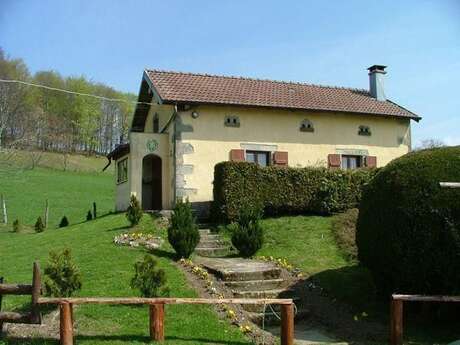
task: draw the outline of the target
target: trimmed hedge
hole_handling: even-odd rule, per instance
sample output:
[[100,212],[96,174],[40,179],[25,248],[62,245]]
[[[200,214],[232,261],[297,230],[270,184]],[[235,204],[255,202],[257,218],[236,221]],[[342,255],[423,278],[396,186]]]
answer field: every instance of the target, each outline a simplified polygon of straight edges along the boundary
[[219,221],[234,221],[237,217],[241,205],[252,205],[256,207],[262,207],[265,215],[269,215],[309,213],[326,215],[356,207],[360,200],[362,187],[374,176],[377,169],[362,169],[350,171],[338,170],[333,170],[322,168],[260,167],[254,164],[245,162],[224,162],[216,164],[214,172],[213,207],[213,214]]
[[460,294],[460,190],[440,188],[439,181],[460,182],[460,147],[448,147],[414,152],[395,160],[380,171],[364,190],[360,208],[357,226],[357,234],[358,256],[361,262],[370,269],[380,293],[384,296],[394,293],[423,294]]

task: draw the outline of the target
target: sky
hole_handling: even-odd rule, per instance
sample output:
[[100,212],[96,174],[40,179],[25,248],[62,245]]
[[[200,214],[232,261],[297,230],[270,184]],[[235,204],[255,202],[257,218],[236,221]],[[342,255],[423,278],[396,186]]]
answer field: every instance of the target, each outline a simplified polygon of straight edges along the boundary
[[412,124],[413,145],[417,146],[421,140],[432,138],[439,139],[450,145],[460,144],[460,0],[439,0],[435,1],[413,0],[398,1],[340,0],[317,1],[303,0],[232,0],[182,0],[129,0],[0,0],[0,45],[10,57],[23,59],[32,72],[43,70],[55,70],[65,76],[84,75],[94,81],[101,82],[123,91],[138,93],[143,69],[152,68],[178,71],[241,76],[368,89],[368,77],[366,68],[374,64],[388,65],[384,91],[388,98],[422,116],[422,122]]

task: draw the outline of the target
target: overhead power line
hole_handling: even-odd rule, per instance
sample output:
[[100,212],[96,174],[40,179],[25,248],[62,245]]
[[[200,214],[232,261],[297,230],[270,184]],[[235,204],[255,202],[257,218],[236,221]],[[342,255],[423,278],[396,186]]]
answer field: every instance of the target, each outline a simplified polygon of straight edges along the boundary
[[111,98],[92,94],[84,93],[68,90],[52,87],[40,84],[32,83],[20,80],[0,79],[0,82],[7,83],[13,83],[42,88],[54,91],[62,92],[75,95],[91,97],[103,100],[116,102],[120,102],[136,104],[153,105],[153,103],[145,102],[131,101],[119,98]]

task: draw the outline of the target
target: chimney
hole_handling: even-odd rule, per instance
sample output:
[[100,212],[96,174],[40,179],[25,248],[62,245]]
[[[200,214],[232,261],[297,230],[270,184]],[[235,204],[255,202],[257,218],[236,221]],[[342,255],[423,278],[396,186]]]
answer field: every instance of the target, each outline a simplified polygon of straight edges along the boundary
[[369,89],[371,96],[380,101],[386,101],[386,98],[384,90],[384,75],[386,74],[385,69],[388,66],[378,65],[374,65],[368,68],[369,72],[369,77],[370,89]]

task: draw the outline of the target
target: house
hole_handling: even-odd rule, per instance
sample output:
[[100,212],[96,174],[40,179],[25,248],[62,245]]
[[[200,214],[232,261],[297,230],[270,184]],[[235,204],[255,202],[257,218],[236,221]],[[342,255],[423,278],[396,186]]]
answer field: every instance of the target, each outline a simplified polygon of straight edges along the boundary
[[109,160],[114,160],[116,165],[116,210],[126,210],[131,193],[136,195],[145,210],[172,209],[176,198],[188,198],[194,207],[203,215],[208,210],[213,193],[213,174],[215,164],[222,161],[246,161],[265,166],[269,165],[299,167],[312,166],[324,166],[347,169],[382,166],[411,150],[411,120],[420,121],[419,116],[386,98],[383,84],[386,66],[374,65],[369,68],[370,88],[366,90],[234,77],[152,70],[144,71],[129,138],[129,144],[120,145],[108,155]]

